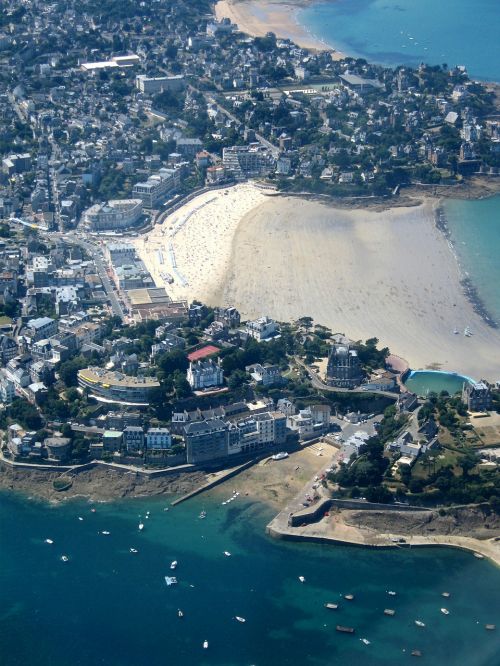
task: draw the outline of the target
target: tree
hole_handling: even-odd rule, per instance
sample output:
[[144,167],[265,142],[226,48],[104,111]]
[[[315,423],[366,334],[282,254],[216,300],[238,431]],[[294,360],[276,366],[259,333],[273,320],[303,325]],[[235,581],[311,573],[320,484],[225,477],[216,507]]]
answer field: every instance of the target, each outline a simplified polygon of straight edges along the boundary
[[67,387],[78,386],[77,376],[78,370],[87,367],[87,360],[81,356],[62,362],[58,371],[61,379]]
[[383,503],[385,504],[392,503],[393,499],[392,493],[384,486],[370,486],[367,490],[365,495],[367,500],[370,502]]
[[14,422],[18,422],[20,425],[29,430],[39,430],[42,425],[42,420],[35,406],[30,403],[26,400],[21,398],[16,398],[7,409],[7,416]]

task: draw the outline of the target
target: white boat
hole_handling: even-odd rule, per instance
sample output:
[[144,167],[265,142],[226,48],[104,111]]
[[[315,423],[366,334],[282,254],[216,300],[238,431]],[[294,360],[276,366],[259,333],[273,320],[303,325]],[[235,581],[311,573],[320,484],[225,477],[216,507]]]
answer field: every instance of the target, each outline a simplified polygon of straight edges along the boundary
[[364,643],[365,645],[369,645],[370,643],[370,641],[369,640],[365,638],[361,638],[360,641]]
[[178,581],[177,581],[176,577],[174,577],[164,576],[167,587],[172,585],[177,584]]
[[46,540],[45,538],[45,543],[49,544],[53,544],[54,543],[52,539],[47,538]]
[[455,335],[459,334],[459,332],[457,328],[454,328],[453,332]]
[[445,608],[442,608],[440,609],[443,614],[448,615],[449,615],[449,610]]
[[285,459],[289,457],[289,454],[286,452],[280,452],[271,456],[272,460],[280,460]]
[[181,618],[185,615],[184,614],[182,610],[178,609],[178,617]]
[[141,532],[144,528],[144,524],[142,523],[140,523],[138,527],[138,528]]
[[419,627],[425,627],[425,623],[419,620],[415,620],[415,624]]
[[305,581],[305,577],[303,576],[299,576],[298,578],[301,583],[304,583]]
[[108,531],[102,531],[101,534],[106,535],[110,535],[110,532]]
[[470,327],[466,327],[464,330],[464,336],[467,337],[471,337],[472,333],[469,328]]
[[394,591],[390,590],[386,592],[388,593],[387,594],[391,596],[396,596],[397,593]]
[[78,519],[79,521],[83,521],[83,517],[80,517],[79,515]]
[[171,570],[175,570],[177,566],[178,562],[175,560],[171,562],[170,567]]
[[66,562],[70,561],[69,560],[69,557],[65,555],[62,555],[61,557],[61,561]]
[[484,559],[484,557],[481,553],[477,552],[474,552],[474,557],[476,557],[478,559]]
[[224,551],[224,555],[227,557],[231,557],[231,553],[228,551]]
[[208,642],[206,639],[203,643],[203,648],[206,649],[208,648]]
[[206,511],[202,510],[200,514],[199,513],[199,518],[202,519],[206,518],[207,514]]
[[130,550],[131,553],[138,553],[138,550],[134,548],[131,547]]
[[442,592],[442,596],[446,598],[448,598],[452,595],[448,592]]
[[246,619],[240,616],[235,616],[235,618],[238,622],[243,623],[247,622],[246,621]]

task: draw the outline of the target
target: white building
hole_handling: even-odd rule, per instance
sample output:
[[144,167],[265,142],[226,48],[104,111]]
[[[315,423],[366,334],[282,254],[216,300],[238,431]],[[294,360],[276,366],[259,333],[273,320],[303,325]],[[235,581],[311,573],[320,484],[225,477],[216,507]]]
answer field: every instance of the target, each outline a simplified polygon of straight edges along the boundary
[[136,224],[142,215],[142,199],[124,199],[122,200],[111,200],[106,203],[96,204],[87,209],[84,214],[84,224],[94,231],[121,229],[128,228]]
[[266,316],[265,316],[255,320],[247,322],[245,329],[248,334],[259,342],[276,336],[279,332],[279,325],[273,320]]
[[28,321],[26,329],[24,332],[25,337],[30,339],[31,344],[39,340],[49,338],[57,333],[58,328],[57,321],[48,317],[41,317]]
[[146,94],[153,94],[165,91],[167,90],[175,92],[183,89],[185,84],[183,75],[178,75],[159,77],[149,77],[141,74],[136,77],[136,87],[142,92]]
[[254,143],[246,146],[233,146],[223,148],[223,164],[225,173],[231,175],[235,180],[242,181],[248,178],[258,177],[266,175],[275,170],[276,160],[265,147],[258,143]]
[[149,177],[147,181],[136,183],[133,189],[133,196],[141,199],[144,207],[149,209],[154,208],[156,204],[161,202],[166,199],[169,195],[173,193],[180,183],[180,170],[162,168],[155,174]]
[[145,436],[146,448],[150,450],[163,450],[171,448],[172,442],[171,434],[167,428],[150,428],[147,432]]
[[222,368],[220,358],[216,363],[211,359],[191,362],[187,372],[187,380],[193,390],[202,390],[206,388],[213,387],[222,386],[224,381]]

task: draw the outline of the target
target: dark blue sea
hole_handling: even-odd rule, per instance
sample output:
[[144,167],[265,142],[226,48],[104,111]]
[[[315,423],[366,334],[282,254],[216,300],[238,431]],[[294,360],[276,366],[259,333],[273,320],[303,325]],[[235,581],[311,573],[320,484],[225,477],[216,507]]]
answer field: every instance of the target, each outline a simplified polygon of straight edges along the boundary
[[[72,501],[57,507],[5,493],[0,496],[0,665],[5,666],[203,666],[325,666],[333,664],[369,666],[413,663],[412,649],[422,650],[424,664],[455,666],[497,666],[500,662],[500,571],[485,560],[477,560],[471,554],[450,549],[380,551],[277,541],[264,535],[265,524],[271,516],[269,510],[242,497],[226,507],[209,495],[169,509],[168,499],[147,499],[93,505],[85,501]],[[339,634],[334,630],[337,623],[356,628],[355,635]],[[178,585],[166,587],[164,576],[176,573]],[[323,605],[328,601],[341,603],[339,611],[327,611]],[[383,616],[384,607],[396,609],[395,617]],[[485,631],[484,623],[496,623],[497,632]],[[344,601],[340,595],[354,593],[354,601]],[[168,568],[173,559],[179,561],[175,573]],[[413,623],[416,618],[427,624],[422,630]],[[205,520],[198,518],[202,507],[208,512]],[[451,611],[447,617],[439,611],[444,605]],[[235,615],[246,618],[245,624],[235,621]],[[441,596],[443,590],[452,593],[448,600]],[[137,529],[141,519],[146,526],[142,532]],[[60,560],[63,553],[70,559],[66,564]],[[387,590],[397,591],[397,597],[388,596]]]

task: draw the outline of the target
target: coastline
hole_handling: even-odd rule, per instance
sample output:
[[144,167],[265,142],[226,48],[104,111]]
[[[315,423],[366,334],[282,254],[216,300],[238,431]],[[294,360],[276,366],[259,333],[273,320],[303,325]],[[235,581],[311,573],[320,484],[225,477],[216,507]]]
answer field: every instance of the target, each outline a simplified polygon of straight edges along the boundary
[[298,21],[297,14],[301,9],[309,4],[309,0],[289,0],[285,2],[278,0],[246,0],[242,2],[235,0],[220,0],[215,4],[214,12],[217,19],[228,18],[237,25],[240,31],[254,37],[265,36],[268,32],[272,32],[279,38],[288,39],[296,43],[299,47],[313,51],[331,51],[333,60],[342,60],[345,55],[328,44],[313,35]]
[[[294,320],[306,314],[336,332],[343,332],[355,340],[375,336],[393,352],[407,359],[412,369],[443,369],[493,381],[500,375],[500,362],[495,363],[496,351],[500,345],[500,333],[475,288],[468,282],[445,229],[445,221],[438,216],[440,200],[433,196],[415,201],[408,196],[393,207],[379,201],[340,202],[312,197],[267,195],[251,182],[201,194],[166,218],[163,224],[133,242],[158,286],[164,286],[173,300],[198,298],[210,305],[234,305],[246,319],[266,314],[282,321]],[[472,330],[473,337],[453,335],[454,328],[463,331],[466,326]],[[174,283],[169,285],[159,274],[176,273]],[[174,249],[176,268],[172,264],[170,247]]]

